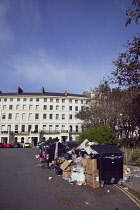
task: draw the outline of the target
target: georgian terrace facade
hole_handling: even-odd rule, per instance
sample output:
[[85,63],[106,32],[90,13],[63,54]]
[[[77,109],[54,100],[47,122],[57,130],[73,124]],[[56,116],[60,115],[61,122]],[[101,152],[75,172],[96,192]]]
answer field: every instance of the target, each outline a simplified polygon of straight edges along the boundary
[[63,93],[58,93],[46,92],[43,86],[40,93],[23,92],[23,91],[19,86],[16,93],[4,93],[0,92],[0,142],[7,143],[12,143],[16,140],[21,143],[30,142],[35,147],[39,141],[46,140],[50,137],[54,138],[57,137],[62,141],[68,141],[73,140],[74,142],[82,131],[82,121],[76,118],[75,115],[80,111],[82,107],[86,105],[87,96],[82,94],[74,94],[68,93],[66,89]]

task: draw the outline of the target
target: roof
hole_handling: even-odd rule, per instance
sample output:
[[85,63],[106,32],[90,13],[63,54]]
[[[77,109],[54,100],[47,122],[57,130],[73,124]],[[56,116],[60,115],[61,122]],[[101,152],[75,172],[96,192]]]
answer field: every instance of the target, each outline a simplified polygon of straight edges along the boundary
[[121,153],[122,154],[123,153],[120,149],[113,145],[91,145],[91,148],[96,151],[96,152],[100,154],[107,153]]
[[28,92],[23,92],[19,93],[18,94],[16,93],[0,93],[0,96],[51,96],[66,97],[70,96],[75,97],[86,97],[87,99],[87,96],[82,94],[79,94],[67,93],[67,95],[64,93],[49,92],[45,92],[42,94],[43,93]]

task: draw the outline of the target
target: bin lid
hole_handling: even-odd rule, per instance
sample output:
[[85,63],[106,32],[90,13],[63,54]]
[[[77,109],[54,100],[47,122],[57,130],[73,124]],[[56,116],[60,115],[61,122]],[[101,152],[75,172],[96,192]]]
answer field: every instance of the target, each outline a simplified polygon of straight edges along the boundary
[[[56,146],[56,142],[52,144],[49,146],[49,148],[50,150],[55,151]],[[59,150],[64,149],[65,149],[65,145],[59,142],[58,143],[58,150],[61,149]]]
[[93,153],[97,152],[96,155],[97,153],[100,154],[110,153],[113,154],[111,153],[115,154],[113,153],[117,154],[115,153],[120,154],[124,153],[117,147],[113,145],[92,145],[90,146],[93,151]]

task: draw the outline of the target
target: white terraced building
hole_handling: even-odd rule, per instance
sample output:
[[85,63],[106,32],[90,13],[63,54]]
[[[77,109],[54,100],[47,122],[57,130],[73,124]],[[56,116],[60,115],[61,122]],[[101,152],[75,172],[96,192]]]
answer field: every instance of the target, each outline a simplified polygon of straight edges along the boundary
[[54,138],[57,137],[62,141],[75,141],[79,135],[82,131],[82,121],[76,118],[75,115],[81,110],[82,106],[86,105],[87,96],[82,94],[74,94],[68,93],[66,89],[63,93],[58,93],[46,92],[43,86],[40,93],[23,92],[23,91],[19,86],[16,93],[2,93],[0,90],[0,142],[5,143],[12,143],[16,140],[23,144],[29,141],[35,147],[39,141],[46,140],[50,137]]

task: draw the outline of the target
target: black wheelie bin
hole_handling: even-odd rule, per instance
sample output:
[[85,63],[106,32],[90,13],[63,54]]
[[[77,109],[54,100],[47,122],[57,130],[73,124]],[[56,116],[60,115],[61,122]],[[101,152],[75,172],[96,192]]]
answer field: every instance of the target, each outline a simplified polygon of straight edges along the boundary
[[58,156],[59,157],[64,153],[66,153],[66,146],[63,144],[54,139],[53,140],[50,144],[45,147],[45,162],[48,164],[52,162],[53,161],[57,161]]
[[120,149],[113,145],[91,145],[92,153],[92,158],[97,159],[97,166],[99,170],[99,175],[100,187],[104,187],[104,184],[110,184],[117,183],[120,185],[121,185],[123,178],[123,153]]

